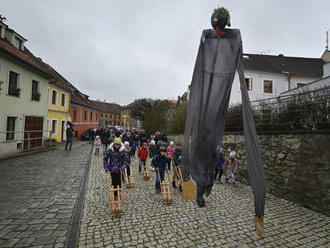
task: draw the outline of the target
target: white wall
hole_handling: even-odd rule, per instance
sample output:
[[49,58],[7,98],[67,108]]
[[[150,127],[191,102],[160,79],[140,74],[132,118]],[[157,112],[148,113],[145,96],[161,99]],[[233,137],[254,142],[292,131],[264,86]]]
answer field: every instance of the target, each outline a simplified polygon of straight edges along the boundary
[[[278,96],[283,92],[287,91],[289,86],[288,85],[288,78],[286,74],[263,72],[244,70],[245,78],[252,78],[252,91],[249,91],[250,102],[251,101],[270,98]],[[230,100],[230,104],[237,104],[241,103],[241,95],[239,79],[238,75],[236,72],[232,88],[231,96]],[[291,76],[290,81],[290,88],[292,89],[297,87],[297,83],[307,84],[318,79],[314,77],[305,77]],[[273,81],[273,94],[263,93],[263,80],[269,80]]]
[[324,63],[323,68],[323,77],[327,77],[330,76],[330,62],[326,63]]
[[[252,91],[249,91],[249,96],[251,101],[279,96],[281,92],[288,90],[288,82],[287,77],[288,76],[274,73],[262,72],[244,70],[245,78],[252,78]],[[238,75],[236,72],[232,88],[231,96],[230,100],[230,104],[237,104],[241,103],[241,95],[239,79]],[[273,94],[263,93],[263,80],[273,80]]]
[[315,82],[310,83],[305,86],[301,87],[285,92],[282,93],[281,96],[286,96],[292,94],[303,92],[311,91],[316,90],[320,88],[326,87],[330,87],[330,76],[323,78],[319,80],[313,81]]

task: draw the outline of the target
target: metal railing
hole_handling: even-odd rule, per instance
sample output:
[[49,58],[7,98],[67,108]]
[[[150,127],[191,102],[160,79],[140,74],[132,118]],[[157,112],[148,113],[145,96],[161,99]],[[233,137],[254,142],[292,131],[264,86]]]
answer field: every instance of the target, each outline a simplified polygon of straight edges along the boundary
[[8,153],[15,151],[15,143],[16,145],[16,152],[25,152],[37,149],[41,147],[50,147],[54,145],[52,138],[53,132],[48,130],[31,130],[27,131],[0,131],[0,146],[8,146],[1,149],[9,151]]
[[[258,133],[280,133],[278,132],[289,133],[291,132],[296,133],[330,133],[330,87],[324,87],[319,89],[296,93],[289,95],[261,100],[251,102],[256,128]],[[242,111],[242,105],[237,105],[229,108],[226,120],[226,132],[243,132]]]

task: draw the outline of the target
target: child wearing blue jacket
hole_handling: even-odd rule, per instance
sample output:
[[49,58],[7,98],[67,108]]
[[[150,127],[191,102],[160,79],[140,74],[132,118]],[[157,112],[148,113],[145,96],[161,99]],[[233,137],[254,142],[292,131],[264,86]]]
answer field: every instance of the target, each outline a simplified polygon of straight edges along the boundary
[[224,155],[222,151],[222,149],[220,149],[220,152],[217,159],[215,171],[215,183],[220,184],[222,184],[221,178],[223,173],[223,168],[225,165],[225,159]]
[[[155,185],[156,193],[160,193],[161,189],[160,188],[160,180],[164,180],[165,175],[165,171],[167,162],[167,152],[165,147],[164,146],[160,146],[159,148],[159,152],[154,156],[153,163],[155,167],[156,177],[156,181]],[[159,180],[159,176],[160,174],[160,178]],[[159,170],[159,175],[158,173]]]

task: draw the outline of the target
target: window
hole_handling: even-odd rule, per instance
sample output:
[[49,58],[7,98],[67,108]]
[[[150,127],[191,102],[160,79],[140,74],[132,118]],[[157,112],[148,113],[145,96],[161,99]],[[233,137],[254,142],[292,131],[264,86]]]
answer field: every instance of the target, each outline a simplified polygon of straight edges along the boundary
[[6,140],[14,140],[15,123],[16,118],[14,117],[7,117],[7,127]]
[[[252,78],[245,78],[246,85],[247,89],[247,91],[252,91]],[[240,90],[242,90],[241,83],[240,85]]]
[[96,120],[98,120],[98,113],[96,113]]
[[73,121],[76,121],[77,114],[77,110],[75,108],[73,111]]
[[61,104],[64,108],[65,105],[65,99],[66,95],[63,93],[62,92]]
[[93,112],[90,112],[90,120],[94,119],[93,118]]
[[269,80],[264,80],[264,93],[272,94],[273,92],[273,81]]
[[17,49],[21,49],[22,41],[16,37],[15,36],[14,45]]
[[57,126],[57,120],[52,120],[52,133],[55,134],[56,134]]
[[19,97],[20,93],[20,89],[18,88],[19,84],[19,74],[12,71],[10,71],[9,76],[9,80],[8,95],[16,96]]
[[101,117],[103,118],[103,113],[101,113]]
[[87,120],[87,111],[84,111],[84,120]]
[[37,101],[41,100],[40,99],[40,93],[38,91],[39,82],[35,80],[32,80],[32,95],[31,99]]
[[55,105],[57,104],[57,91],[56,90],[52,90],[52,104]]
[[305,84],[301,83],[297,83],[297,88],[305,86]]

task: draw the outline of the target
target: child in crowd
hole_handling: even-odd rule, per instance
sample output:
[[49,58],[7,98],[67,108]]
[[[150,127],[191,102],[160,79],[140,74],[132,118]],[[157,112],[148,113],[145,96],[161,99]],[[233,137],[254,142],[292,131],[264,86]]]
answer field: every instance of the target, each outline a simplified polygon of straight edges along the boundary
[[95,155],[99,155],[100,151],[99,153],[100,150],[100,147],[102,143],[100,137],[98,136],[97,135],[94,141],[95,151]]
[[225,164],[225,160],[224,155],[221,147],[220,150],[220,151],[218,155],[216,164],[215,173],[215,183],[220,184],[222,184],[221,178],[223,173],[223,168]]
[[237,152],[233,151],[229,153],[229,158],[226,163],[227,169],[227,177],[225,179],[227,184],[229,181],[230,177],[232,181],[232,185],[235,187],[237,187],[237,185],[235,181],[235,174],[238,168],[238,163],[236,159],[236,153]]
[[[166,147],[164,146],[160,146],[159,149],[159,153],[157,153],[154,157],[154,163],[156,175],[156,181],[155,185],[156,193],[160,193],[161,190],[160,185],[160,180],[164,180],[166,166],[167,160],[167,156]],[[160,179],[159,177],[160,174]]]
[[[121,142],[121,138],[115,138],[113,144],[111,144],[110,149],[107,150],[104,156],[103,163],[104,169],[106,173],[110,173],[111,175],[112,187],[113,185],[115,189],[117,186],[121,187],[121,173],[124,171],[128,164],[128,157],[124,150],[124,146]],[[116,201],[118,197],[118,193],[116,190],[115,195],[115,199]]]
[[151,168],[151,170],[154,171],[154,160],[153,160],[157,153],[157,148],[155,140],[151,140],[149,147],[149,157],[151,160],[151,164],[150,162]]
[[131,148],[130,156],[133,158],[135,158],[135,154],[137,149],[137,145],[135,141],[134,140]]
[[126,169],[127,167],[127,175],[128,177],[130,176],[130,172],[131,156],[130,157],[131,150],[130,145],[128,141],[125,141],[124,144],[125,149],[124,150],[126,154],[128,159]]
[[149,154],[149,152],[147,148],[147,144],[145,141],[142,146],[142,147],[139,148],[137,154],[139,157],[140,162],[139,165],[139,173],[141,173],[141,165],[147,166],[146,165],[146,161]]
[[157,149],[156,144],[154,140],[151,140],[149,147],[149,158],[152,159],[153,159],[153,158],[157,153]]
[[[180,166],[182,158],[182,147],[181,143],[178,142],[176,147],[173,153],[173,162],[174,162],[173,166],[174,170],[173,174],[172,183],[173,188],[176,188],[176,181],[178,177],[176,168],[178,167],[176,166]],[[182,191],[181,184],[180,186],[180,191]]]
[[168,158],[167,160],[168,170],[171,170],[171,162],[173,158],[174,148],[174,143],[175,142],[171,141],[169,146],[167,148],[167,158]]

